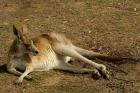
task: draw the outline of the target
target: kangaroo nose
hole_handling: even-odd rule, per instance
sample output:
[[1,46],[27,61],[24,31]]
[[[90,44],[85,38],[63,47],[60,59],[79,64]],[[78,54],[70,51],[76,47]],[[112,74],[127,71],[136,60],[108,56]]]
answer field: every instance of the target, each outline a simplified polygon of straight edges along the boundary
[[40,52],[36,51],[35,50],[35,54],[38,54]]
[[33,54],[35,56],[40,52],[36,51],[33,51],[32,55]]

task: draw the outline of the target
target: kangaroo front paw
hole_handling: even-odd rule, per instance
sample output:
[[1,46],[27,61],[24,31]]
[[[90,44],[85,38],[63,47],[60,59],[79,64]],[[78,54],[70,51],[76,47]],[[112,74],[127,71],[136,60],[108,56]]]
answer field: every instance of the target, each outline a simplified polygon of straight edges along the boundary
[[20,76],[18,79],[14,81],[14,84],[17,85],[21,85],[23,80],[22,76],[21,78]]
[[105,80],[106,79],[109,80],[109,73],[106,69],[106,66],[102,65],[101,65],[99,69],[98,69],[101,74]]
[[20,79],[14,81],[14,84],[17,85],[21,85],[22,83],[22,79],[18,78]]

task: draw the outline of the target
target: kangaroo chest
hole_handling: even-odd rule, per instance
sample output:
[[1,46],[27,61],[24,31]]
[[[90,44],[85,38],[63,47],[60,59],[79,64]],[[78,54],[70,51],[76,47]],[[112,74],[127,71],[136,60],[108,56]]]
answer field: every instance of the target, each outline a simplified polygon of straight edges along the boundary
[[33,56],[32,59],[32,64],[34,68],[35,71],[47,71],[51,69],[52,69],[58,65],[59,65],[59,61],[60,62],[57,57],[57,56],[53,50],[51,50],[47,51],[45,53],[45,50],[43,55],[42,53],[39,57]]

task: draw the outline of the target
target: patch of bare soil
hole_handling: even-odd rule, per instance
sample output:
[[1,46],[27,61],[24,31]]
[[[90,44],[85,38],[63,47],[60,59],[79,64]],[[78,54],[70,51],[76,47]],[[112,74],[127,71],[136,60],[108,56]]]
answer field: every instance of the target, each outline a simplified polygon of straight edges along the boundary
[[[4,64],[8,61],[7,58],[7,52],[11,43],[14,38],[12,31],[12,24],[19,24],[23,23],[27,24],[30,31],[30,35],[33,37],[37,35],[42,33],[46,33],[49,31],[54,31],[64,33],[67,37],[71,39],[73,43],[77,45],[84,48],[113,56],[117,56],[130,57],[134,58],[139,59],[140,53],[140,1],[138,0],[0,0],[0,62],[0,93],[140,93],[140,61],[135,61],[129,60],[109,62],[100,60],[93,60],[99,63],[105,64],[110,72],[111,80],[107,80],[101,79],[97,80],[93,79],[91,75],[85,74],[77,74],[60,71],[38,72],[34,72],[30,74],[35,78],[31,81],[24,80],[23,86],[15,86],[13,83],[14,80],[19,78],[6,72]],[[87,67],[92,68],[92,67],[82,62],[73,62],[76,66]]]

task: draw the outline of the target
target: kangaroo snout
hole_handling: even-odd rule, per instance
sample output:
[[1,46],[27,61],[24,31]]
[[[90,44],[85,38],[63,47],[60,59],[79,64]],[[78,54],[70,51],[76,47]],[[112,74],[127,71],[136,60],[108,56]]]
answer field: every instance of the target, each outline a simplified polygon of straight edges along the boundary
[[36,50],[35,50],[33,51],[32,52],[33,56],[35,56],[40,53]]

